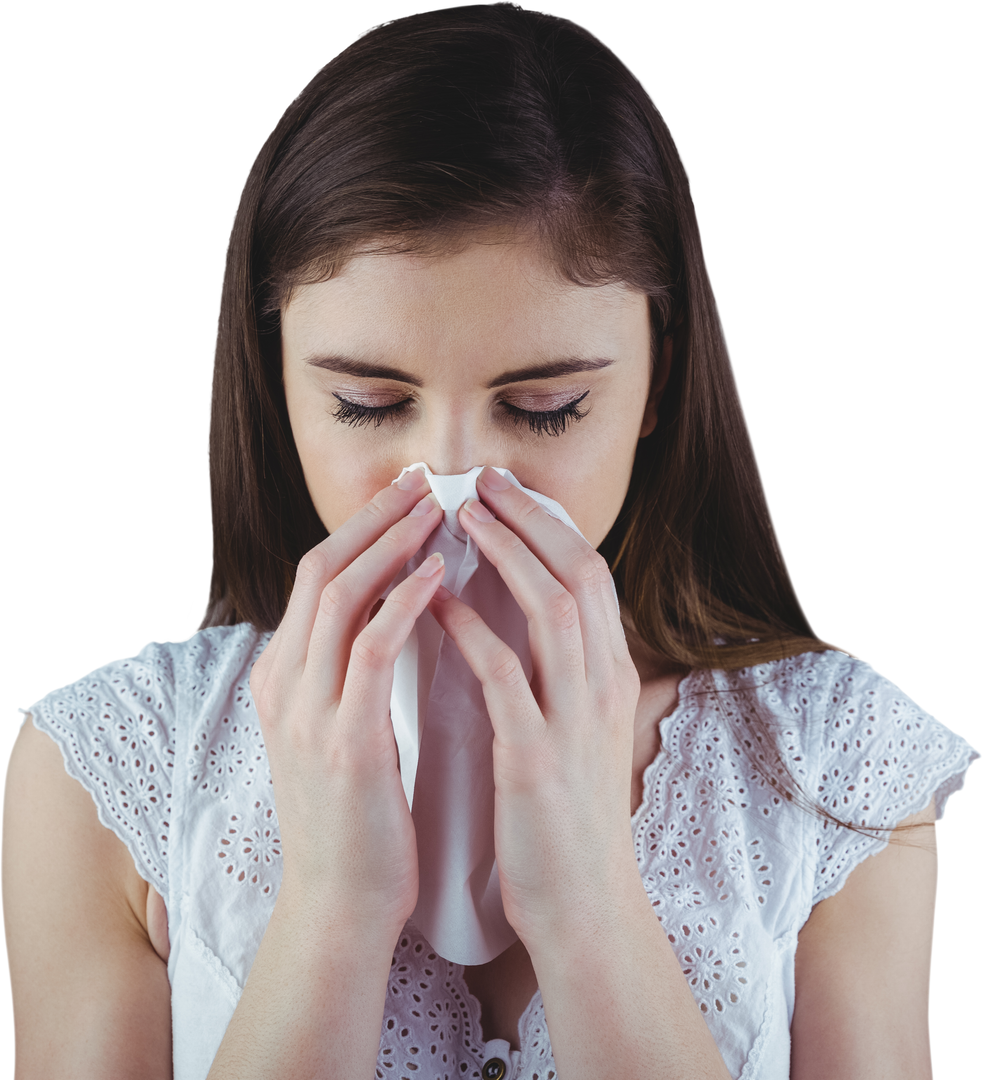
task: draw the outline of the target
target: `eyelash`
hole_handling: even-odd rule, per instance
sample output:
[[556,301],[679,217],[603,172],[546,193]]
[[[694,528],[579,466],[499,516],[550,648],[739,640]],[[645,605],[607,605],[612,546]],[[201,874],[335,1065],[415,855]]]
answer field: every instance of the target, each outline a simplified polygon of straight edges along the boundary
[[[587,415],[589,409],[580,410],[580,406],[590,391],[586,391],[577,398],[554,410],[537,411],[521,409],[505,401],[500,402],[510,422],[516,426],[527,425],[533,434],[555,436],[564,433],[568,422],[575,422]],[[340,422],[359,428],[373,422],[376,428],[387,420],[397,417],[412,403],[412,397],[384,406],[366,406],[350,401],[335,394],[337,403],[331,415]]]

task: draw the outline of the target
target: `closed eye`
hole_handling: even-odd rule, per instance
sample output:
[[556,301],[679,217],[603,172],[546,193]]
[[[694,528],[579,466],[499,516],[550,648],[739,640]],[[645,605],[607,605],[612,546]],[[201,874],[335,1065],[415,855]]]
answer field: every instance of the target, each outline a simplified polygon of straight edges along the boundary
[[586,391],[577,398],[553,410],[524,410],[504,400],[500,402],[511,422],[517,425],[527,425],[534,434],[556,436],[564,432],[568,422],[580,421],[590,411],[579,407],[590,391]]
[[[520,408],[503,399],[499,402],[509,422],[516,426],[527,426],[533,434],[556,436],[564,432],[568,423],[578,421],[588,414],[589,409],[582,409],[581,405],[590,391],[586,391],[578,397],[556,409],[548,410],[529,410]],[[412,396],[383,406],[367,406],[333,394],[337,403],[331,415],[340,422],[355,427],[361,427],[372,423],[377,428],[386,421],[398,419],[414,402]]]
[[375,420],[377,429],[383,421],[399,415],[405,411],[407,405],[413,404],[413,397],[408,397],[403,401],[388,405],[379,405],[373,406],[359,405],[333,393],[339,403],[331,415],[342,423],[350,423],[353,428],[363,428],[370,420]]

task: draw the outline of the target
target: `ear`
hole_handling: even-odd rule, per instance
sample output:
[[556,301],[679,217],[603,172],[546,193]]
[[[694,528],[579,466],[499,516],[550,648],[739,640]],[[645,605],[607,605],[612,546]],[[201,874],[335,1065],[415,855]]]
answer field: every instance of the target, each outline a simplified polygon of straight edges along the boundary
[[658,406],[667,383],[671,367],[672,351],[672,338],[667,335],[664,339],[660,357],[654,367],[648,398],[643,415],[639,438],[645,438],[654,431],[658,417]]

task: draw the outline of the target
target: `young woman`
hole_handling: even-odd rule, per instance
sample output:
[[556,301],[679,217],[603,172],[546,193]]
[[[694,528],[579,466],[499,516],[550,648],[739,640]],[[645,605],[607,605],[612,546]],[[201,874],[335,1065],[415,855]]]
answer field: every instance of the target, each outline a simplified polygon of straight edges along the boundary
[[[798,606],[774,539],[719,330],[684,174],[666,127],[632,75],[590,35],[566,22],[498,5],[418,15],[373,31],[326,67],[289,109],[252,168],[230,244],[216,362],[211,443],[215,550],[212,597],[202,632],[181,645],[155,645],[37,703],[16,747],[8,783],[5,896],[22,1075],[442,1077],[928,1077],[926,1002],[934,881],[931,824],[973,757],[971,749],[864,665],[816,640]],[[438,955],[412,921],[420,889],[417,824],[405,798],[389,712],[394,665],[416,624],[433,616],[480,681],[494,734],[495,850],[504,913],[518,940],[486,964],[465,966]],[[439,477],[493,465],[563,506],[582,536],[544,512],[537,500],[486,467],[457,519],[528,617],[531,670],[473,609],[444,588],[439,556],[399,579],[443,518],[417,461]]]

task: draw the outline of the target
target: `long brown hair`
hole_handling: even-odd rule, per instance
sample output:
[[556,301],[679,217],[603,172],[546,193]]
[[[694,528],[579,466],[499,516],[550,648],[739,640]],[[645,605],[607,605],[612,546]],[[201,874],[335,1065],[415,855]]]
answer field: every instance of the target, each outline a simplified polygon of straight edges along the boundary
[[505,224],[535,230],[567,278],[585,285],[620,280],[649,296],[654,358],[670,336],[673,363],[654,434],[640,442],[625,506],[600,551],[607,556],[626,610],[644,641],[668,657],[685,665],[733,669],[826,646],[815,638],[799,606],[777,544],[742,414],[704,262],[686,175],[662,118],[635,77],[593,36],[567,20],[497,4],[444,10],[400,19],[371,31],[323,68],[288,109],[258,157],[245,186],[229,246],[216,353],[210,450],[214,541],[212,591],[203,627],[247,621],[270,630],[282,619],[300,557],[326,535],[306,488],[289,424],[281,379],[279,312],[295,284],[326,278],[356,250],[440,250],[474,229]]

